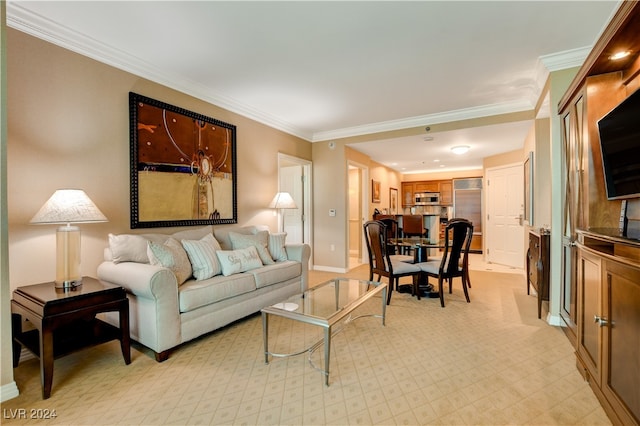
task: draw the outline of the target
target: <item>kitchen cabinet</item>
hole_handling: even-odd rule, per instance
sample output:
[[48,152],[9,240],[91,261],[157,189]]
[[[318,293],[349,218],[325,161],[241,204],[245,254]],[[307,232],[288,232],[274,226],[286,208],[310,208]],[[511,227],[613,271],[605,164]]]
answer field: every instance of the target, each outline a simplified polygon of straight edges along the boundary
[[617,236],[617,229],[603,234],[586,231],[578,231],[578,331],[577,359],[582,372],[614,424],[640,424],[640,329],[640,244],[635,240],[627,240]]
[[453,203],[453,184],[452,180],[444,180],[439,182],[440,204],[444,206],[451,206]]
[[431,181],[426,181],[404,182],[401,183],[402,198],[402,207],[410,207],[415,205],[415,193],[435,192],[440,194],[440,205],[445,206],[449,206],[453,205],[453,184],[452,180],[435,180]]
[[402,207],[410,207],[414,205],[414,182],[401,182],[402,202]]
[[437,181],[421,181],[417,182],[414,182],[414,192],[416,193],[431,192],[439,192],[439,182]]

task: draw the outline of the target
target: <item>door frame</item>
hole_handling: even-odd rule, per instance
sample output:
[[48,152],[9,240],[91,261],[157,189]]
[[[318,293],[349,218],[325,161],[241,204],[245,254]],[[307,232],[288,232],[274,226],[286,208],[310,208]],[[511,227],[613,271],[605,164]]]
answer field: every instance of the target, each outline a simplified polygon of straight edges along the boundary
[[[358,168],[361,172],[359,205],[361,221],[360,225],[361,229],[367,220],[369,208],[368,199],[369,201],[369,171],[368,166],[349,159],[347,165],[347,175],[350,167]],[[369,262],[365,239],[364,230],[360,234],[361,238],[360,245],[360,261],[363,265]],[[349,253],[348,253],[350,245],[349,236],[349,224],[350,212],[347,212],[346,219],[346,228],[347,240],[346,244],[347,252],[347,256],[346,261],[348,266],[349,258]],[[347,198],[349,195],[348,190],[346,190]],[[347,199],[347,207],[350,205]]]
[[281,153],[278,153],[278,190],[280,190],[280,172],[281,168],[298,165],[303,168],[303,201],[302,205],[303,211],[303,242],[311,247],[310,266],[312,268],[313,250],[313,233],[312,229],[313,218],[312,201],[313,197],[312,190],[313,186],[312,169],[312,162],[301,158]]

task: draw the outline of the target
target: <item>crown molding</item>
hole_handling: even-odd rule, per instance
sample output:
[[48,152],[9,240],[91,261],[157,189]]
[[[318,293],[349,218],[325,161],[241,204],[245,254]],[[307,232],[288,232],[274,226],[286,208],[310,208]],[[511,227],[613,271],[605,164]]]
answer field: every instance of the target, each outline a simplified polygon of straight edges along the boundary
[[230,97],[215,93],[209,88],[194,82],[186,80],[181,76],[159,71],[156,67],[125,52],[102,43],[83,34],[70,29],[32,12],[22,7],[15,2],[7,2],[7,26],[87,57],[189,95],[228,110],[297,137],[310,141],[312,136],[311,132],[305,131],[262,111],[237,101]]
[[587,56],[592,49],[592,45],[591,47],[583,47],[547,55],[539,56],[539,60],[544,66],[550,72],[567,69],[569,68],[582,66]]
[[363,125],[323,132],[314,133],[312,142],[317,142],[389,131],[392,131],[441,123],[458,121],[531,110],[534,106],[528,101],[516,101],[462,109],[420,116]]
[[186,80],[181,76],[159,71],[155,66],[123,51],[104,44],[81,33],[72,30],[24,8],[17,2],[11,1],[6,3],[6,20],[8,26],[43,40],[103,63],[189,95],[297,137],[312,142],[316,142],[404,129],[426,125],[463,120],[530,110],[534,108],[549,72],[582,65],[591,48],[586,47],[543,56],[538,59],[536,74],[536,82],[531,99],[469,108],[369,124],[315,133],[295,126],[285,121],[229,97],[214,92],[209,88],[195,82]]

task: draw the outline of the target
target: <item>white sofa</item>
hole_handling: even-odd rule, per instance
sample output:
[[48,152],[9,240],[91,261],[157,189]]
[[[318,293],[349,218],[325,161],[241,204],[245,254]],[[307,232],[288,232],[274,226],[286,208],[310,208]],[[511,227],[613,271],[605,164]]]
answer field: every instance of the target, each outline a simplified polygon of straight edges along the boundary
[[[170,351],[179,345],[258,311],[262,308],[282,301],[293,295],[301,293],[308,288],[308,266],[311,248],[305,244],[285,244],[284,234],[268,234],[265,228],[229,226],[208,227],[178,232],[174,234],[136,234],[110,235],[110,245],[105,251],[105,261],[99,265],[97,273],[99,279],[123,286],[127,290],[129,301],[131,338],[154,351],[156,360],[160,362],[167,359]],[[252,253],[254,264],[256,250],[249,247],[238,249],[238,240],[252,243],[254,236],[263,238],[266,232],[268,237],[266,265],[258,262],[245,271],[227,275],[217,274],[213,277],[196,279],[193,275],[201,275],[202,269],[195,270],[198,262],[189,250],[185,251],[191,264],[187,280],[180,284],[187,274],[171,261],[162,263],[162,257],[156,257],[152,250],[167,250],[171,238],[176,258],[182,255],[177,247],[192,248],[188,243],[199,244],[213,236],[220,246],[216,248],[213,263],[218,256],[219,266],[228,265],[226,273],[233,272],[234,262],[238,260],[238,253]],[[118,326],[117,315],[107,314],[103,318],[108,322]],[[265,253],[263,249],[259,254],[262,261]],[[269,258],[277,258],[272,263]]]

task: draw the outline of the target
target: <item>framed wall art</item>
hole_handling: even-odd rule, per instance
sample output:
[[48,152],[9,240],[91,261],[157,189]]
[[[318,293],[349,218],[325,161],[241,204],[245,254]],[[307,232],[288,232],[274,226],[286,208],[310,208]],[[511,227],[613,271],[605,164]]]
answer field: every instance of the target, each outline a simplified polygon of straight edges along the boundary
[[372,203],[380,203],[380,194],[381,196],[380,182],[378,181],[372,180]]
[[389,191],[389,214],[394,215],[398,214],[398,189],[396,188],[390,188]]
[[129,96],[130,120],[131,228],[171,227],[237,223],[236,126],[131,92]]

